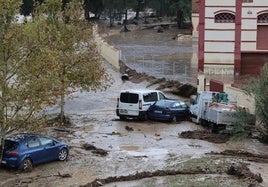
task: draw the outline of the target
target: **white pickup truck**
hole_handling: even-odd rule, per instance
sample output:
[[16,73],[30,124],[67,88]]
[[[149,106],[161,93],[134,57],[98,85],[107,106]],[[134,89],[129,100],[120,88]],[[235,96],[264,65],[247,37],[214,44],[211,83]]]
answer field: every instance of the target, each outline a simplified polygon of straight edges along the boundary
[[190,110],[191,120],[196,123],[209,126],[211,131],[213,132],[217,132],[220,126],[224,128],[235,120],[235,116],[234,114],[236,111],[237,106],[235,101],[230,101],[228,97],[230,96],[227,93],[221,92],[201,91],[203,92],[199,92],[194,100],[191,100]]

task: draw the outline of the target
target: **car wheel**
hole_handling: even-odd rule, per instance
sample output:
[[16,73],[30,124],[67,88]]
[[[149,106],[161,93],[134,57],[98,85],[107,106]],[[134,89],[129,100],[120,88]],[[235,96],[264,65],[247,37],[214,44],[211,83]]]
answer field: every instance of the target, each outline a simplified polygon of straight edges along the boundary
[[61,161],[65,161],[67,159],[68,155],[68,150],[65,148],[63,148],[63,150],[62,148],[58,154],[58,159]]
[[173,116],[171,120],[171,122],[178,122],[178,118],[175,116]]
[[218,125],[214,123],[210,123],[209,125],[209,129],[211,133],[218,133]]
[[26,160],[25,158],[21,164],[20,163],[19,169],[20,171],[27,172],[31,172],[33,168],[33,164],[30,158],[26,158]]

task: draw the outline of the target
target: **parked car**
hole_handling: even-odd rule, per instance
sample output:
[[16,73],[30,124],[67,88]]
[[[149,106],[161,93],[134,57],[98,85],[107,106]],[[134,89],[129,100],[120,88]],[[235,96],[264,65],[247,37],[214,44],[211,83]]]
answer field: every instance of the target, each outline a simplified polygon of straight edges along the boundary
[[2,159],[1,164],[23,171],[32,171],[34,165],[45,163],[51,161],[58,160],[63,161],[67,159],[69,152],[69,147],[67,143],[61,142],[49,137],[41,135],[35,134],[24,133],[15,134],[7,137],[5,140],[3,155]]
[[127,118],[134,118],[146,120],[147,118],[147,111],[150,106],[156,101],[163,99],[167,99],[167,98],[164,93],[158,90],[146,90],[148,89],[142,90],[137,90],[133,89],[135,90],[123,90],[121,91],[119,96],[117,99],[116,113],[122,121],[123,120]]
[[148,112],[148,117],[149,119],[165,121],[179,121],[183,120],[188,119],[189,115],[189,108],[185,102],[179,100],[175,100],[165,99],[164,100],[160,100],[155,102],[154,104],[149,107]]

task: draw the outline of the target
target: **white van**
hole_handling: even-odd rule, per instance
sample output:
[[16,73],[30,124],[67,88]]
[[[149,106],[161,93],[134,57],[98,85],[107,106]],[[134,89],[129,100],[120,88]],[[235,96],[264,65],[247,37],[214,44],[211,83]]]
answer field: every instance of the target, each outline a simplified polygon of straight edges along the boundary
[[158,90],[122,90],[118,99],[117,97],[117,102],[116,115],[122,120],[126,119],[127,118],[134,118],[146,120],[147,118],[147,111],[150,106],[156,101],[161,99],[165,99],[167,98],[164,93]]

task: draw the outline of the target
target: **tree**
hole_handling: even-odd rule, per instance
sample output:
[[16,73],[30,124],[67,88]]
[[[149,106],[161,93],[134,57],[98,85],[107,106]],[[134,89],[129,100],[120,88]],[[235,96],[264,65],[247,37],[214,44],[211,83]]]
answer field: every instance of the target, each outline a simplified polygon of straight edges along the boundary
[[145,2],[144,0],[137,0],[136,13],[135,19],[139,19],[139,16],[140,12],[143,8],[143,6]]
[[31,14],[33,10],[33,4],[34,4],[33,0],[23,0],[23,3],[21,7],[21,14],[25,16],[27,16]]
[[122,18],[122,13],[124,8],[122,0],[103,0],[104,6],[104,14],[108,16],[110,21],[110,27],[112,27],[115,19],[118,18]]
[[40,125],[43,123],[38,113],[43,107],[55,102],[55,99],[51,96],[55,96],[53,75],[51,75],[51,71],[55,66],[50,63],[50,57],[51,51],[46,48],[42,45],[46,39],[46,33],[38,29],[42,28],[43,22],[30,22],[22,24],[17,23],[17,16],[20,11],[21,3],[16,0],[0,0],[0,134],[2,149],[3,151],[4,141],[6,135],[19,129],[30,130],[36,129]]
[[178,27],[181,28],[184,26],[185,20],[191,20],[191,1],[187,0],[172,0],[170,3],[170,12],[176,14]]
[[[65,96],[79,88],[82,90],[90,90],[105,89],[109,84],[110,78],[103,67],[99,52],[93,37],[93,31],[92,26],[85,20],[81,19],[81,12],[83,12],[82,5],[82,1],[72,1],[68,3],[65,9],[61,12],[60,2],[55,0],[46,0],[46,8],[45,12],[49,12],[47,19],[49,20],[49,24],[52,29],[49,31],[48,36],[52,42],[48,47],[55,51],[57,55],[56,58],[58,67],[54,73],[54,74],[58,76],[60,83],[58,91],[61,99],[60,104],[61,108],[60,115],[61,123],[64,123],[65,116],[64,113]],[[61,20],[62,17],[66,18],[67,22]]]
[[258,128],[257,128],[260,133],[263,140],[263,141],[268,142],[268,112],[267,108],[268,104],[268,63],[265,63],[265,64],[259,77],[250,79],[247,84],[242,87],[248,92],[246,93],[253,95],[255,100],[255,112],[258,125]]
[[96,45],[93,39],[92,28],[87,21],[81,19],[83,10],[82,1],[76,1],[70,2],[62,11],[62,5],[60,0],[47,0],[41,4],[36,4],[32,20],[26,21],[22,24],[16,23],[16,15],[19,13],[21,5],[17,0],[0,0],[0,105],[0,125],[1,141],[2,149],[4,146],[4,140],[7,134],[22,129],[26,131],[31,130],[35,130],[43,124],[43,116],[40,115],[40,111],[45,107],[56,103],[57,98],[61,97],[61,120],[64,115],[64,97],[75,89],[86,90],[90,90],[105,89],[108,84],[109,77],[102,65],[102,62]]
[[94,17],[98,19],[99,19],[102,12],[104,8],[104,4],[103,4],[102,0],[84,0],[84,3],[85,17],[88,21],[89,19],[89,12],[91,12],[95,15]]

